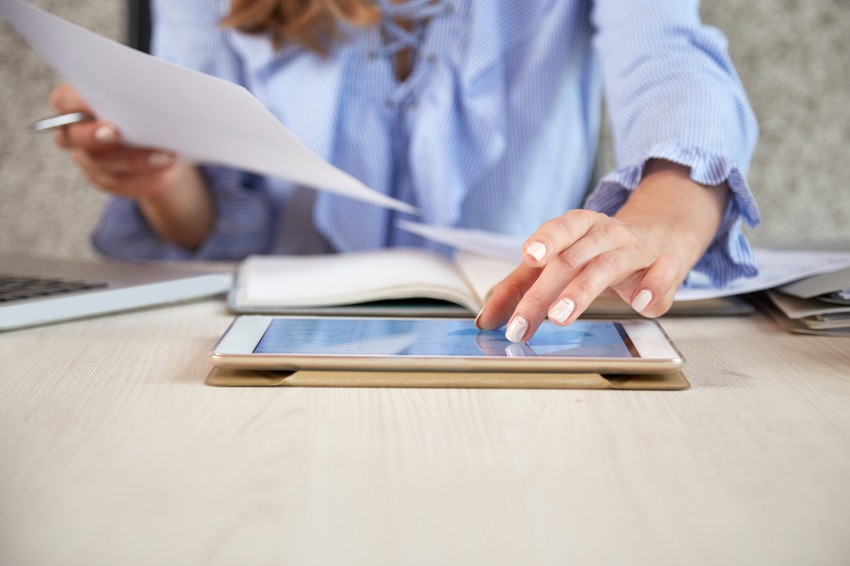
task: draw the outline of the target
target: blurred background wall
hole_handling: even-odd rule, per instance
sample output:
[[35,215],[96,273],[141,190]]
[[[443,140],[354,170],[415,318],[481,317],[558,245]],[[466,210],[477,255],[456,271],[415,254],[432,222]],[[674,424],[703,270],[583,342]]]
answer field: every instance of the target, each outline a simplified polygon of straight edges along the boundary
[[[761,140],[748,178],[760,204],[765,222],[750,236],[755,243],[850,241],[850,37],[850,0],[749,0],[706,0],[701,10],[705,21],[722,29],[729,36],[731,53],[746,86],[761,125]],[[105,198],[87,185],[68,157],[54,147],[50,136],[34,136],[27,133],[28,124],[51,113],[46,100],[58,79],[4,23],[0,21],[0,253],[20,252],[63,257],[94,257],[88,239]],[[123,1],[83,0],[35,0],[35,4],[108,37],[125,39],[125,7]],[[603,164],[610,164],[610,151],[603,150]]]

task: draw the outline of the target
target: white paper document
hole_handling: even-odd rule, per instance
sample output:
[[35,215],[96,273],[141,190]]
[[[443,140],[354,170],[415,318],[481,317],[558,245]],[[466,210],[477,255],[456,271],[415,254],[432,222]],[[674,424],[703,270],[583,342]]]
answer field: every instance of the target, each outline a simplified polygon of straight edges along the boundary
[[676,295],[676,300],[694,300],[744,294],[778,287],[794,281],[839,270],[850,267],[850,251],[781,250],[777,249],[755,248],[754,252],[759,273],[755,278],[734,280],[729,286],[718,289],[707,284],[679,290]]
[[328,163],[295,138],[251,93],[241,86],[169,63],[101,36],[19,0],[0,0],[0,15],[11,24],[54,70],[78,90],[99,118],[116,124],[126,142],[134,145],[167,149],[195,162],[226,165],[242,170],[283,178],[296,183],[401,211],[415,213],[414,207],[373,190],[358,180]]
[[428,225],[406,220],[400,220],[395,223],[399,228],[432,241],[465,251],[499,260],[518,263],[522,261],[522,245],[525,239],[481,230],[445,227]]
[[[681,289],[676,293],[675,300],[680,301],[699,300],[739,295],[772,288],[805,278],[837,271],[850,267],[850,251],[779,250],[775,249],[755,248],[754,252],[759,273],[757,277],[737,280],[722,288],[713,287],[707,279],[703,282],[696,280],[691,288]],[[518,263],[522,261],[521,249],[524,239],[484,231],[432,226],[406,221],[400,221],[396,224],[401,228],[436,242],[481,255]]]

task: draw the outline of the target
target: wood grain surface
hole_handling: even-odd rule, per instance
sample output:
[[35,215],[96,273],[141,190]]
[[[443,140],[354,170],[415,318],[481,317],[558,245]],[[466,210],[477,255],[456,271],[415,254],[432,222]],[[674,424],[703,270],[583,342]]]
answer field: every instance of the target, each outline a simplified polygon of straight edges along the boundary
[[669,319],[662,322],[688,360],[685,372],[693,387],[686,391],[285,388],[223,388],[206,386],[207,353],[231,319],[221,303],[210,301],[0,334],[0,564],[170,564],[416,565],[695,564],[847,565],[850,553],[850,339],[791,335],[761,316],[702,319]]

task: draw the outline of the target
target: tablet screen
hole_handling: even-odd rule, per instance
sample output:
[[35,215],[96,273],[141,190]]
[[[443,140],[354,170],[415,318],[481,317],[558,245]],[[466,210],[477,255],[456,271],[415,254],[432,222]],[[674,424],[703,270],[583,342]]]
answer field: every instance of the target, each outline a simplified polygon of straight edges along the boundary
[[566,327],[559,327],[545,321],[527,344],[513,344],[504,337],[504,330],[484,331],[476,329],[472,320],[420,319],[280,319],[272,319],[253,353],[274,354],[368,356],[393,356],[402,355],[424,357],[574,357],[631,359],[640,357],[621,323],[609,321],[578,321]]

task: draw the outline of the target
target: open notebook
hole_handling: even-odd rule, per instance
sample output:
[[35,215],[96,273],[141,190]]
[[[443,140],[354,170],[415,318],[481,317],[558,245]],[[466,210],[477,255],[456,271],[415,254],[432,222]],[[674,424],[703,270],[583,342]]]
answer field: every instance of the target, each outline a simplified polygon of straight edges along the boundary
[[232,283],[232,270],[214,266],[188,264],[89,262],[0,255],[0,331],[10,330],[68,320],[202,298],[227,293]]
[[[473,316],[479,312],[492,288],[516,267],[516,263],[461,250],[451,260],[428,250],[408,248],[394,248],[354,253],[298,256],[269,255],[249,257],[238,266],[236,282],[228,298],[229,307],[237,313],[369,316]],[[721,297],[692,301],[676,301],[669,314],[691,316],[750,314],[754,307],[737,297]],[[603,297],[595,300],[585,315],[597,317],[620,317],[637,316],[632,308],[617,297]]]

